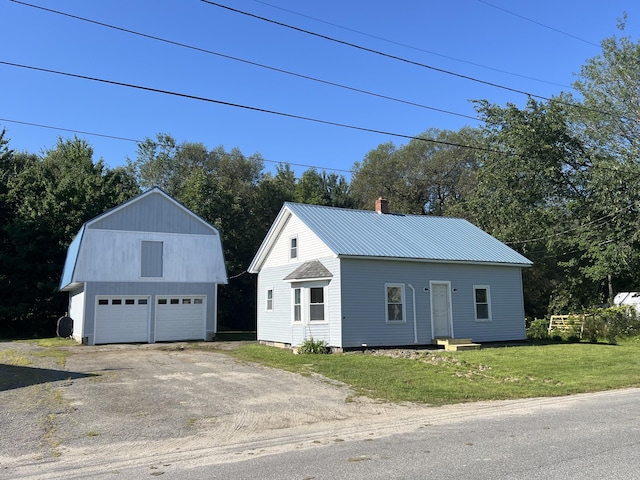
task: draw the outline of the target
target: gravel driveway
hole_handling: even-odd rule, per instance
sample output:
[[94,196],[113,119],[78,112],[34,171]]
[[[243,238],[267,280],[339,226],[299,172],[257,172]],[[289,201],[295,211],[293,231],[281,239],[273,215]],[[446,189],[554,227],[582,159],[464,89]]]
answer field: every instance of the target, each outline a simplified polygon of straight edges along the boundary
[[63,366],[43,348],[31,344],[11,342],[0,345],[0,478],[74,478],[71,472],[83,473],[114,471],[130,462],[149,462],[150,474],[159,474],[178,458],[197,457],[205,450],[244,458],[285,445],[323,444],[344,439],[353,428],[366,423],[370,428],[364,435],[373,435],[375,419],[402,416],[423,407],[392,405],[354,396],[347,386],[316,376],[303,376],[240,361],[219,352],[186,348],[184,344],[82,346],[65,348],[69,353]]

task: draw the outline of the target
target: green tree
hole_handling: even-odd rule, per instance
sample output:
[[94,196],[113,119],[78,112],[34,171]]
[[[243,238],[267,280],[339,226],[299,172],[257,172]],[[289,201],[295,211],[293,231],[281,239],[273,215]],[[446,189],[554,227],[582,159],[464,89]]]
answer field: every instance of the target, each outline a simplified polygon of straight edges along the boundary
[[345,177],[334,172],[329,174],[325,171],[319,172],[314,168],[310,168],[304,172],[302,176],[296,183],[294,193],[294,201],[307,204],[327,206],[333,206],[345,208],[351,208],[355,205],[351,195],[350,186]]
[[362,162],[355,162],[351,185],[353,197],[361,208],[373,208],[375,199],[382,196],[388,199],[392,210],[401,213],[444,215],[456,211],[455,206],[464,200],[467,194],[474,188],[477,154],[473,149],[465,148],[460,145],[478,146],[480,138],[480,131],[466,127],[458,131],[430,129],[403,146],[398,148],[392,143],[383,144],[368,153]]
[[52,334],[55,329],[55,319],[66,311],[66,296],[57,292],[67,247],[84,222],[138,193],[137,183],[122,169],[112,171],[104,167],[103,161],[92,162],[93,150],[85,141],[77,138],[66,140],[60,138],[55,148],[46,151],[42,157],[25,154],[14,154],[13,170],[7,177],[5,200],[12,212],[12,218],[2,228],[5,241],[3,269],[9,281],[4,285],[12,294],[6,295],[0,311],[0,318],[6,330],[18,334]]
[[[571,113],[577,130],[599,160],[590,173],[589,186],[590,190],[589,207],[592,218],[607,218],[607,224],[591,230],[582,240],[583,255],[586,265],[581,271],[591,281],[606,285],[606,292],[610,301],[616,290],[640,288],[639,259],[640,245],[640,162],[640,103],[638,99],[640,95],[640,44],[628,36],[613,36],[602,41],[602,52],[584,64],[574,87],[582,96],[581,108],[572,108]],[[624,32],[626,18],[619,23],[620,31]],[[567,97],[570,102],[579,103],[575,98]]]
[[533,260],[533,268],[524,270],[526,313],[531,316],[542,316],[546,314],[551,301],[555,308],[576,308],[594,296],[596,286],[580,280],[580,269],[583,265],[578,242],[590,217],[584,206],[588,196],[588,174],[593,164],[593,159],[581,140],[575,133],[564,104],[558,101],[540,102],[530,99],[523,110],[511,104],[502,107],[483,101],[476,103],[480,118],[485,121],[484,136],[487,148],[477,174],[477,185],[465,204],[468,217],[477,225]]

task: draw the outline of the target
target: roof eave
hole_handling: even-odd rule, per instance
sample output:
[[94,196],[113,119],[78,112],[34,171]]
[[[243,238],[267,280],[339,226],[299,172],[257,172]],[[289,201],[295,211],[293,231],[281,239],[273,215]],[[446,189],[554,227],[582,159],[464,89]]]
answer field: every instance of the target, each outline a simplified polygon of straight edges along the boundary
[[289,209],[285,203],[281,209],[269,230],[252,261],[247,269],[247,273],[255,274],[259,273],[276,239],[286,223],[286,220],[293,214]]
[[533,266],[533,262],[525,263],[508,262],[463,260],[439,259],[417,258],[400,257],[378,256],[370,256],[347,254],[339,254],[338,258],[346,258],[371,260],[401,261],[423,263],[438,263],[470,265],[498,266],[517,267],[522,267],[524,268]]

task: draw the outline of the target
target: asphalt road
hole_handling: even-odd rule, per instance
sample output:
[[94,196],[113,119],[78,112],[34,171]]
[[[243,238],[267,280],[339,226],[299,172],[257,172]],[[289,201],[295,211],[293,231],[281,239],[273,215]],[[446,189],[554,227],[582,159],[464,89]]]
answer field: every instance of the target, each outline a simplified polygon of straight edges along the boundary
[[337,479],[488,479],[587,478],[640,479],[640,388],[564,397],[476,403],[438,407],[386,404],[352,396],[352,392],[343,385],[241,362],[220,353],[185,350],[169,345],[100,347],[75,350],[61,370],[51,358],[39,356],[36,347],[27,347],[34,363],[27,367],[0,366],[0,479],[136,479],[154,477],[166,479],[281,479],[304,480]]
[[[633,389],[548,400],[485,404],[475,414],[473,405],[442,415],[436,409],[424,411],[423,421],[411,431],[350,441],[336,436],[330,445],[296,449],[274,454],[268,452],[269,445],[248,445],[256,457],[247,459],[248,450],[240,445],[234,451],[220,452],[215,450],[200,452],[198,458],[162,465],[146,465],[118,471],[117,478],[136,479],[157,475],[165,479],[245,479],[280,480],[285,479],[308,480],[335,479],[365,480],[380,479],[551,479],[640,479],[640,390]],[[92,476],[99,479],[114,478],[113,472]]]

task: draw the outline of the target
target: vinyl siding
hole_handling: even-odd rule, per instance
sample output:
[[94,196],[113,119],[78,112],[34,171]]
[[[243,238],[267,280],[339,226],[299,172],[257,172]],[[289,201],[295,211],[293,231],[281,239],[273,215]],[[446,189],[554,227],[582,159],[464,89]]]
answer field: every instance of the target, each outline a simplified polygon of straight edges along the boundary
[[80,341],[82,337],[82,332],[84,328],[85,302],[85,294],[83,286],[69,293],[69,303],[68,314],[73,320],[73,331],[72,335],[75,340]]
[[[279,342],[291,345],[298,345],[306,338],[312,337],[319,340],[324,340],[332,346],[341,347],[341,304],[339,260],[334,257],[319,258],[323,265],[334,275],[330,280],[322,282],[284,282],[284,278],[299,266],[303,262],[288,263],[284,265],[263,268],[258,277],[257,314],[257,338],[261,341]],[[305,288],[327,283],[325,302],[325,307],[326,322],[294,324],[292,320],[293,303],[292,302],[293,288],[300,287]],[[273,311],[266,311],[266,293],[268,289],[273,289]]]
[[[291,215],[286,221],[285,225],[276,239],[270,252],[262,268],[267,268],[271,267],[296,263],[300,264],[306,261],[335,255],[325,246],[311,230],[298,219],[295,215]],[[289,256],[290,252],[290,239],[295,236],[298,240],[298,256],[296,260],[290,260]]]
[[[89,229],[84,234],[71,282],[103,281],[123,282],[144,281],[185,282],[209,282],[226,283],[226,272],[219,237],[208,235],[188,235],[142,232],[133,232]],[[154,279],[141,277],[141,246],[143,241],[163,242],[163,276]]]
[[97,229],[154,232],[181,233],[207,235],[216,235],[215,229],[184,207],[159,192],[150,192],[134,199],[100,216],[87,224],[90,229]]
[[[82,331],[78,337],[88,337],[89,344],[93,344],[93,340],[95,329],[95,318],[96,296],[150,296],[151,333],[155,331],[155,296],[180,295],[206,295],[206,336],[208,340],[215,336],[216,328],[217,296],[217,285],[212,283],[169,283],[147,282],[92,282],[85,285],[85,318]],[[74,336],[76,336],[75,325],[74,321]],[[152,337],[151,342],[156,341]]]
[[[451,296],[453,323],[453,336],[457,338],[471,338],[475,341],[495,341],[520,340],[525,338],[524,313],[521,272],[519,267],[446,264],[376,260],[366,260],[343,258],[341,262],[342,306],[343,323],[342,339],[343,347],[378,346],[410,345],[415,343],[413,316],[413,302],[410,284],[414,287],[416,294],[416,311],[418,344],[428,344],[432,342],[430,303],[429,281],[451,282]],[[386,283],[405,284],[406,322],[398,324],[385,322],[385,287]],[[492,322],[475,322],[473,285],[485,285],[490,286]]]

